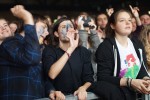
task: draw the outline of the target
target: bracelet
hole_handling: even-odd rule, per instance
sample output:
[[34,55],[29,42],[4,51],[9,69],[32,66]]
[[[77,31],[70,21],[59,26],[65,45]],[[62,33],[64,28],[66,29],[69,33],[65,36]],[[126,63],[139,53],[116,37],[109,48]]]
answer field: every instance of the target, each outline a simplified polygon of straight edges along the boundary
[[131,86],[132,78],[131,79],[129,78],[128,77],[126,83],[128,88],[132,87]]
[[64,52],[67,54],[68,58],[70,58],[70,54],[66,51]]
[[130,89],[130,84],[131,80],[129,77],[128,86]]
[[130,86],[131,88],[132,77],[130,80]]
[[129,87],[129,78],[127,78],[126,85],[127,83],[127,87]]

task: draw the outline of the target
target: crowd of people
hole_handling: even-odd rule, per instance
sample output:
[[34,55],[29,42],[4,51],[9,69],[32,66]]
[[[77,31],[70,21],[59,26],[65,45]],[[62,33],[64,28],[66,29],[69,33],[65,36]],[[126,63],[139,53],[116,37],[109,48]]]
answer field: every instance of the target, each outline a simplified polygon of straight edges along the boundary
[[53,100],[65,100],[66,95],[72,94],[80,100],[87,100],[87,92],[92,92],[99,96],[101,100],[136,100],[138,94],[150,94],[150,22],[150,15],[146,13],[142,15],[139,14],[139,8],[129,5],[130,10],[122,9],[115,10],[112,8],[106,10],[106,12],[101,12],[94,17],[86,12],[81,12],[75,19],[68,18],[66,15],[60,16],[53,22],[49,16],[45,16],[38,14],[34,14],[27,10],[21,5],[17,5],[10,9],[11,13],[20,20],[8,22],[5,18],[0,18],[0,90],[0,100],[32,100],[47,97]]

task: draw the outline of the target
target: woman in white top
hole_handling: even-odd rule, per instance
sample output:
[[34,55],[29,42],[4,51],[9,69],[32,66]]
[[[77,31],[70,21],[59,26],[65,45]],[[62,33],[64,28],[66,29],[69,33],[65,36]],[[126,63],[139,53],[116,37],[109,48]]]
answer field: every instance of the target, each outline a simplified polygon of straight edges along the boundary
[[131,20],[132,16],[130,12],[122,9],[113,13],[110,17],[108,22],[108,26],[106,28],[106,37],[107,37],[99,46],[96,52],[96,60],[98,65],[97,68],[97,80],[99,81],[92,85],[93,92],[97,94],[105,100],[135,100],[136,98],[136,94],[135,90],[141,93],[148,94],[150,93],[150,83],[148,74],[146,68],[146,59],[142,43],[137,39],[133,37],[134,38],[130,38],[127,36],[129,36],[132,30],[132,25]]

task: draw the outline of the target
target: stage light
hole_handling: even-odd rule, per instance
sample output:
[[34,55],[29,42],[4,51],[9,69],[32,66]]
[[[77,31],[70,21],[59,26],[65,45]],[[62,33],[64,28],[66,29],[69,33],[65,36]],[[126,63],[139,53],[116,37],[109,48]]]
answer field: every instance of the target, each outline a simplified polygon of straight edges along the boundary
[[148,11],[149,16],[150,15],[150,11]]

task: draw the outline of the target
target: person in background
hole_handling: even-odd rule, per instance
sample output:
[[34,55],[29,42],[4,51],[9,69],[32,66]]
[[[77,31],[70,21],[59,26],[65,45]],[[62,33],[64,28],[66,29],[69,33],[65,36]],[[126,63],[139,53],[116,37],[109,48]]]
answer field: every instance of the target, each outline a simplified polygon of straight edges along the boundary
[[9,23],[9,27],[10,27],[12,33],[15,34],[18,27],[18,22],[17,21],[13,21]]
[[93,83],[94,84],[90,87],[92,88],[94,93],[95,93],[101,97],[105,100],[136,100],[136,91],[140,93],[146,94],[150,94],[150,79],[146,69],[147,67],[146,59],[144,49],[142,43],[135,37],[129,38],[128,36],[131,34],[132,30],[132,23],[131,18],[132,20],[132,14],[128,11],[123,9],[121,10],[115,11],[110,17],[108,23],[106,27],[106,37],[107,37],[99,46],[96,52],[97,71],[97,82]]
[[36,99],[41,98],[44,96],[44,89],[41,72],[42,74],[41,68],[39,65],[41,58],[41,54],[39,42],[37,36],[32,14],[28,11],[21,5],[17,5],[12,8],[11,9],[12,14],[18,18],[23,20],[24,24],[24,37],[20,36],[22,35],[17,35],[13,36],[7,22],[4,18],[0,18],[0,68],[0,100],[32,100]]
[[109,18],[107,14],[108,13],[99,13],[97,16],[96,20],[97,20],[96,24],[97,22],[97,32],[100,39],[100,40],[104,40],[105,36],[106,36],[105,31],[106,26],[108,22],[108,18]]
[[114,9],[112,8],[108,8],[110,9],[106,9],[106,12],[102,12],[98,14],[96,19],[97,31],[100,41],[103,42],[103,40],[104,40],[106,36],[105,32],[106,26],[108,22],[108,20],[111,15],[114,11]]
[[150,75],[150,25],[146,25],[146,27],[145,25],[141,31],[139,38],[142,42],[144,46],[146,54],[146,57],[148,65],[148,71]]
[[41,46],[44,44],[44,40],[49,33],[49,28],[50,28],[48,19],[45,17],[39,14],[33,14],[34,21],[36,28],[36,30],[39,42]]
[[107,8],[106,11],[108,16],[110,17],[114,12],[114,8]]
[[141,29],[142,31],[143,26],[139,17],[139,12],[138,14],[139,8],[137,7],[132,7],[130,4],[129,6],[131,11],[133,15],[132,20],[132,31],[131,36],[134,36],[132,37],[136,36],[138,38],[140,35]]
[[150,23],[150,17],[146,12],[144,15],[143,13],[140,17],[141,23],[144,25],[149,25]]
[[43,16],[46,18],[47,18],[49,27],[51,27],[53,24],[51,17],[48,15]]
[[[34,21],[35,25],[38,38],[40,46],[41,52],[42,55],[43,49],[49,44],[44,42],[49,42],[47,41],[46,41],[48,36],[50,36],[49,31],[50,25],[49,27],[49,22],[47,18],[39,14],[33,14]],[[45,96],[49,95],[47,93],[47,91],[52,90],[54,90],[54,87],[52,83],[46,81],[47,79],[47,74],[44,68],[42,63],[42,59],[41,58],[40,64],[42,72],[42,79],[44,83],[45,91]]]
[[99,45],[102,41],[103,40],[99,39],[98,34],[96,30],[96,28],[97,28],[95,23],[92,17],[84,15],[84,16],[88,17],[87,20],[82,19],[84,18],[83,16],[79,16],[78,19],[77,27],[78,27],[79,38],[81,42],[81,45],[88,49],[89,51],[90,49],[91,55],[92,53],[91,58],[92,65],[94,72],[94,78],[95,82],[97,78],[96,79],[97,69],[97,65],[95,61],[95,52]]
[[88,88],[89,88],[93,81],[93,71],[91,63],[91,53],[85,48],[81,46],[79,46],[79,35],[75,29],[73,23],[73,22],[65,17],[62,17],[55,22],[53,28],[53,33],[54,41],[48,46],[44,49],[42,57],[44,59],[42,59],[45,70],[46,68],[47,77],[49,77],[49,79],[48,81],[53,83],[55,90],[49,91],[49,97],[52,99],[58,99],[65,100],[65,95],[72,94],[78,98],[80,100],[86,100]]

